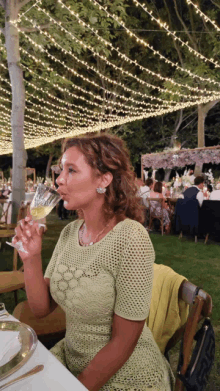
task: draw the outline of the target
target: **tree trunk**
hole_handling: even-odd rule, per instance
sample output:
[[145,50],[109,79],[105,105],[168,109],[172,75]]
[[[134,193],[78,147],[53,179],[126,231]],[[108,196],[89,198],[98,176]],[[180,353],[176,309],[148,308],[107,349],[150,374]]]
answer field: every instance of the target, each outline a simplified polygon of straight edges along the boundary
[[53,157],[53,153],[52,152],[49,156],[49,157],[47,164],[46,171],[45,175],[47,179],[48,178],[50,177],[50,169]]
[[201,104],[199,105],[198,106],[198,148],[206,147],[205,146],[205,119],[207,114],[205,110],[205,105]]
[[[198,148],[201,148],[205,147],[205,121],[207,114],[219,101],[220,100],[216,100],[207,103],[198,105]],[[195,168],[194,175],[200,175],[202,172],[203,165],[200,165],[196,164]]]
[[27,158],[27,154],[24,145],[24,136],[23,132],[24,124],[25,96],[25,92],[23,80],[23,73],[19,63],[20,63],[19,44],[19,35],[17,29],[10,21],[13,20],[13,21],[17,20],[18,12],[18,5],[17,0],[6,0],[5,29],[5,35],[8,67],[12,91],[12,107],[11,116],[12,138],[13,149],[12,194],[12,200],[13,204],[12,213],[12,223],[16,223],[18,211],[21,201],[25,199],[25,170]]
[[165,182],[169,182],[169,180],[172,169],[164,169],[165,173],[164,180]]

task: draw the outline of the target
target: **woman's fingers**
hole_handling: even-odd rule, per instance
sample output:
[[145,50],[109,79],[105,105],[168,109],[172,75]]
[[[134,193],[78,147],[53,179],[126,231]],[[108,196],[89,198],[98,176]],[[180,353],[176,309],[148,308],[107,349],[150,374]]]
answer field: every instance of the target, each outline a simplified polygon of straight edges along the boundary
[[16,237],[20,238],[21,239],[26,243],[28,240],[26,234],[27,236],[27,233],[25,229],[21,227],[23,226],[21,224],[19,225],[15,228]]

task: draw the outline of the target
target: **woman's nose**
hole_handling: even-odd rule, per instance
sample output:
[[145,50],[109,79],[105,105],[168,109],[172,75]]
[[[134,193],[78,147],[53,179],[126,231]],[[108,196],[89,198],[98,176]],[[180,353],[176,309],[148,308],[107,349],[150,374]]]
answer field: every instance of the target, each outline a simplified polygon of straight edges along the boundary
[[65,183],[65,179],[61,176],[63,175],[61,173],[56,180],[56,182],[58,185],[59,186],[64,184]]

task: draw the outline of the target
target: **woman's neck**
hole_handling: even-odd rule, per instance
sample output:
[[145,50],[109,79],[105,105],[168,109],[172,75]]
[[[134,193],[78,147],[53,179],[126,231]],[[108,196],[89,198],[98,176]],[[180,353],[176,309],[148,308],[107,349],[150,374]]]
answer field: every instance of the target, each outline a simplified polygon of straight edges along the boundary
[[104,203],[98,202],[98,203],[91,205],[87,208],[83,210],[83,215],[86,227],[87,232],[92,233],[94,234],[99,232],[102,227],[104,228],[105,225],[108,224],[108,220],[105,215],[103,211],[103,207]]

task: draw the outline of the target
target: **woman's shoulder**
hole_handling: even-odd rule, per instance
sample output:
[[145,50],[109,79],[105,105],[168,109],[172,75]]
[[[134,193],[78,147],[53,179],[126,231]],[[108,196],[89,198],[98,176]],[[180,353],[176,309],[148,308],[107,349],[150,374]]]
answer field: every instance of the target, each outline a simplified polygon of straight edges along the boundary
[[127,235],[128,236],[135,236],[135,233],[140,234],[140,233],[144,233],[144,235],[148,235],[146,230],[144,226],[142,224],[135,220],[128,218],[127,218],[121,222],[121,228],[119,231],[123,236],[125,232]]
[[152,248],[152,252],[153,250],[154,252],[152,243],[149,235],[145,227],[140,223],[135,220],[134,220],[127,218],[122,222],[121,226],[120,230],[119,230],[117,239],[119,240],[125,250],[127,248],[132,249],[137,249],[137,253],[140,249]]

